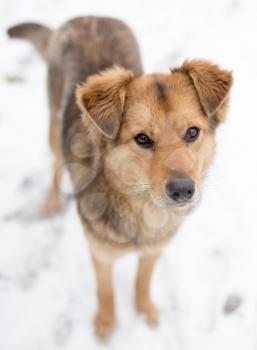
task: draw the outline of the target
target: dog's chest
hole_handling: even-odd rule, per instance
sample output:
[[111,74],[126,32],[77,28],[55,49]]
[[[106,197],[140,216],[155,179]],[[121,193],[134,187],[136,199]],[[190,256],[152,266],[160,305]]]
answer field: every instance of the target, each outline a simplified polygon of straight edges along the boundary
[[158,244],[172,237],[176,232],[181,222],[182,218],[181,214],[173,211],[169,208],[162,208],[157,206],[150,200],[146,201],[142,199],[143,200],[138,200],[132,203],[133,210],[135,214],[138,226],[137,234],[135,238],[137,246],[150,246]]

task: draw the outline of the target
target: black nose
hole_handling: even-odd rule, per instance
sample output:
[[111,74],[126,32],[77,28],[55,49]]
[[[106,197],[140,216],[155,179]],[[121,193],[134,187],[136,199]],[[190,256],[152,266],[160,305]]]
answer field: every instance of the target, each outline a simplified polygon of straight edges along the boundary
[[194,181],[190,178],[188,177],[184,177],[186,178],[176,178],[174,179],[166,185],[166,191],[167,195],[177,202],[182,203],[187,201],[193,197],[195,190],[195,185]]

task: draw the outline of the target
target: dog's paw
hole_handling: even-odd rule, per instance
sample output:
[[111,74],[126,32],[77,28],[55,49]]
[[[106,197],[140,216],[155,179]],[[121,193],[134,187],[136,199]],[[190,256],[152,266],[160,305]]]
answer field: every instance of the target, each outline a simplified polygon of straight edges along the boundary
[[116,327],[116,321],[115,316],[111,313],[107,312],[99,311],[96,316],[95,321],[95,334],[98,340],[102,342],[106,342],[110,338],[113,333],[113,332]]
[[52,217],[64,211],[66,207],[66,204],[62,198],[57,197],[53,197],[49,196],[45,201],[40,209],[40,212],[41,216],[46,217]]
[[146,322],[147,322],[149,326],[153,327],[157,327],[159,325],[160,321],[159,311],[157,307],[151,302],[145,303],[146,302],[139,304],[138,302],[136,306],[137,310],[137,311],[144,314],[146,318]]

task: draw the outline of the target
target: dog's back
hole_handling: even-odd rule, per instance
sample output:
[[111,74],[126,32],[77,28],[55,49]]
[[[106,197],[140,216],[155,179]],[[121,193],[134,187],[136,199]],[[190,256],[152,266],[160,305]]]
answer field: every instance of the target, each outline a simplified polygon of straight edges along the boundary
[[[61,106],[61,111],[64,118],[64,129],[67,131],[73,118],[78,118],[80,113],[74,99],[74,92],[78,84],[84,82],[87,77],[116,64],[123,67],[131,70],[138,74],[142,72],[141,62],[137,43],[129,28],[125,24],[120,21],[108,18],[90,17],[82,17],[71,20],[58,29],[50,39],[48,51],[49,69],[49,95],[52,96],[50,103],[54,105]],[[60,96],[58,91],[62,91]]]

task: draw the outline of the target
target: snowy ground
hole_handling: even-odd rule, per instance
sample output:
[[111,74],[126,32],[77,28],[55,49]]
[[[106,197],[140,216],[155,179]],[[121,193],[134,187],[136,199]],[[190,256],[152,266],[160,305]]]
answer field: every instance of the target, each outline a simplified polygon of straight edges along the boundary
[[[0,5],[0,160],[0,350],[80,350],[119,349],[228,350],[257,350],[257,235],[255,223],[256,214],[257,178],[256,136],[257,118],[256,105],[257,95],[257,2],[240,0],[200,1],[162,0],[156,1],[76,0],[1,0]],[[45,90],[45,67],[28,43],[8,40],[4,33],[7,26],[25,20],[36,20],[55,27],[68,18],[84,14],[110,15],[124,19],[134,29],[141,47],[146,71],[165,71],[189,57],[210,59],[234,71],[235,80],[228,122],[219,130],[217,158],[211,170],[201,207],[188,218],[173,243],[161,258],[154,277],[153,295],[161,311],[161,326],[155,331],[149,329],[133,309],[133,286],[136,267],[135,256],[127,256],[117,263],[115,274],[119,327],[111,342],[103,347],[95,341],[91,322],[96,308],[95,282],[86,242],[72,201],[64,215],[51,220],[41,220],[36,211],[44,197],[50,177],[49,170],[51,159],[47,143],[48,112]]]

